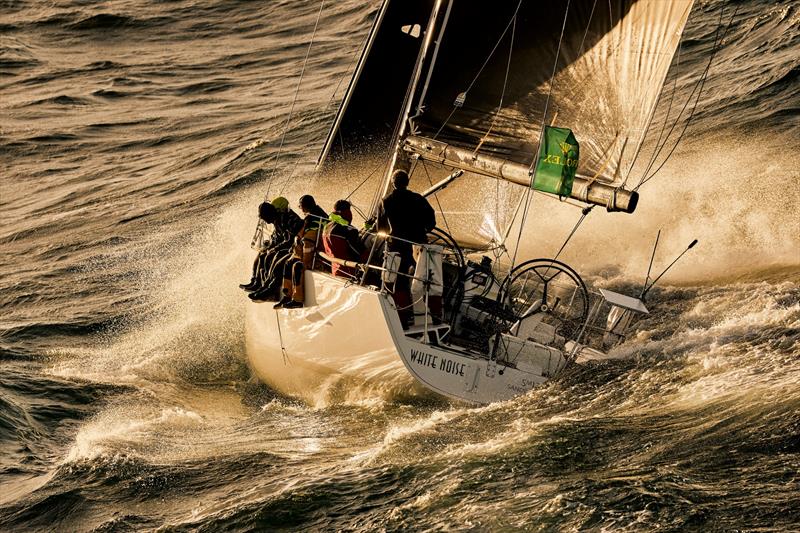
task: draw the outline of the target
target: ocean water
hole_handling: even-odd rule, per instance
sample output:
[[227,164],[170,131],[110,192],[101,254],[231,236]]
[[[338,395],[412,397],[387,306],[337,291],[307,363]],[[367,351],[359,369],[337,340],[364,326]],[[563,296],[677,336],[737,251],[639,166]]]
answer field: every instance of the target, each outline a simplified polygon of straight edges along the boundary
[[[671,75],[677,101],[684,102],[711,54],[720,10],[733,20],[717,51],[692,123],[659,177],[643,187],[640,209],[633,218],[592,214],[562,256],[597,284],[632,287],[643,280],[655,232],[664,230],[656,265],[664,266],[695,237],[701,241],[653,292],[652,313],[613,361],[574,368],[549,384],[512,401],[476,408],[398,397],[383,391],[338,397],[323,390],[314,405],[284,397],[252,379],[246,364],[243,327],[247,300],[236,285],[248,278],[256,205],[268,190],[284,192],[292,200],[311,190],[326,203],[360,183],[365,170],[315,176],[313,162],[377,5],[348,0],[326,4],[291,117],[289,113],[319,9],[317,2],[0,0],[0,529],[9,531],[490,530],[800,530],[800,7],[793,1],[700,0],[689,19],[679,64]],[[576,212],[555,204],[525,244],[539,255],[553,255],[576,220]]]

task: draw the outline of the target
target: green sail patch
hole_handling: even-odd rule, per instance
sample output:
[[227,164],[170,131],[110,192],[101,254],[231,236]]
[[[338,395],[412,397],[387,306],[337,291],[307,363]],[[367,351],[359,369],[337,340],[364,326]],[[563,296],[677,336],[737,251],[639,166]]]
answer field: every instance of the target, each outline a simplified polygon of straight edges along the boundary
[[575,174],[578,166],[579,152],[579,145],[570,129],[546,126],[545,129],[533,180],[531,186],[537,190],[562,196],[569,196],[572,190]]

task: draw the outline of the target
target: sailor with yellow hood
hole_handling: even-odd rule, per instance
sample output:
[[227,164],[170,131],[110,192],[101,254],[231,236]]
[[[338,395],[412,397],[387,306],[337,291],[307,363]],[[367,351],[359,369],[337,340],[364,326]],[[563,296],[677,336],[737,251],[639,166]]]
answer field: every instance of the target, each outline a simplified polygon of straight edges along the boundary
[[252,293],[248,296],[255,301],[278,300],[278,292],[281,282],[283,267],[291,252],[291,247],[294,237],[303,225],[303,221],[290,207],[287,199],[279,196],[269,203],[265,202],[259,206],[259,217],[263,222],[274,225],[271,237],[262,247],[254,263],[252,279],[250,283],[239,285],[243,289]]

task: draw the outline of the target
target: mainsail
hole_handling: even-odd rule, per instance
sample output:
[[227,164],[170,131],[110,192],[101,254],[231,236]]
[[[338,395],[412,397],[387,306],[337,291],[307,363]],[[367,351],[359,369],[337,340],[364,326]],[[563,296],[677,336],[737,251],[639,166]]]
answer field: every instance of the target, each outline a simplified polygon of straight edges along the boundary
[[[582,147],[578,173],[618,185],[623,181],[641,143],[690,10],[693,0],[575,0],[568,2],[492,2],[492,15],[487,18],[485,3],[455,2],[429,85],[417,107],[423,112],[415,121],[419,134],[500,156],[512,161],[530,165],[535,157],[542,125],[552,122],[572,128]],[[463,105],[453,106],[460,95]]]
[[[491,3],[448,0],[385,1],[381,9],[362,65],[329,137],[324,155],[337,138],[344,141],[343,124],[369,141],[382,137],[379,148],[387,147],[413,163],[412,183],[422,190],[445,178],[457,168],[466,172],[444,191],[437,192],[435,206],[449,225],[484,231],[474,246],[498,245],[512,221],[520,190],[507,182],[529,185],[544,125],[570,127],[581,146],[574,198],[630,213],[635,207],[636,196],[622,190],[642,143],[694,0],[574,0],[559,2],[500,0]],[[375,113],[376,103],[402,115],[393,139],[385,135],[393,127]],[[373,89],[388,79],[387,70],[407,80],[401,91],[386,92]],[[358,146],[356,137],[346,141]],[[395,41],[404,46],[392,48]]]

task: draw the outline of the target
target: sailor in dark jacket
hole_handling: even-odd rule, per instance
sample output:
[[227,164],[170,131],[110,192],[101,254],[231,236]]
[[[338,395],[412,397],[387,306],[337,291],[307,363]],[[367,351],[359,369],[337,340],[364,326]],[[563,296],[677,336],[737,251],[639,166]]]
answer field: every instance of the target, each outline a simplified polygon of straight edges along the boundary
[[[276,233],[274,230],[272,236],[265,242],[261,242],[259,250],[254,262],[251,279],[248,283],[240,284],[239,287],[246,291],[252,291],[257,289],[260,285],[260,273],[264,266],[264,261],[271,249],[275,245]],[[257,237],[255,237],[251,246],[256,246],[256,239],[260,240],[265,224],[272,224],[274,225],[277,213],[276,209],[268,202],[262,202],[259,206],[258,210],[259,224]]]
[[[405,170],[399,169],[394,172],[393,179],[394,190],[383,199],[379,207],[377,222],[377,230],[389,233],[388,251],[400,253],[400,274],[412,275],[415,265],[412,243],[423,244],[427,243],[427,233],[435,227],[436,223],[435,211],[422,195],[408,190],[409,176]],[[411,309],[410,280],[407,276],[399,275],[393,289],[395,302],[402,322],[407,326],[413,319],[413,310]]]
[[299,206],[305,216],[302,227],[296,236],[292,253],[285,263],[283,269],[282,298],[273,308],[295,308],[303,306],[304,298],[304,271],[313,267],[321,227],[327,220],[327,216],[324,210],[316,204],[315,199],[310,195],[303,195],[299,201]]
[[249,296],[252,300],[259,301],[272,299],[276,300],[282,277],[282,268],[290,253],[290,249],[295,236],[302,226],[302,220],[294,211],[290,209],[288,200],[283,197],[277,197],[269,204],[265,203],[260,206],[267,215],[271,214],[271,220],[261,219],[273,223],[274,229],[270,239],[256,260],[254,275],[250,284],[241,286],[245,290],[252,291]]

